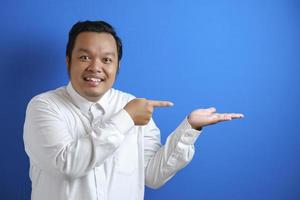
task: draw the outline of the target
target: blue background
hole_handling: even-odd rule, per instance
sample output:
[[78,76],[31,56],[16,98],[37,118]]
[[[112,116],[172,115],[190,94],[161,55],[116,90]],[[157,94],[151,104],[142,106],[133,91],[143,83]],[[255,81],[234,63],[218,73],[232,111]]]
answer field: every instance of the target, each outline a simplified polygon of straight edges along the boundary
[[29,163],[23,147],[22,133],[25,111],[28,101],[36,94],[67,84],[68,80],[65,63],[65,48],[69,28],[79,20],[105,20],[113,24],[124,42],[124,56],[115,87],[141,97],[174,101],[175,107],[157,109],[153,115],[162,132],[162,141],[165,142],[167,136],[193,108],[215,106],[219,112],[243,112],[247,118],[206,127],[196,143],[196,153],[192,162],[159,190],[146,189],[145,199],[181,199],[198,200],[241,199],[245,200],[276,199],[295,200],[300,198],[300,137],[299,133],[300,93],[299,63],[300,59],[300,2],[295,0],[232,0],[162,1],[158,0],[146,1],[94,1],[79,0],[60,1],[56,0],[40,1],[11,1],[2,1],[0,10],[1,26],[0,36],[1,74],[1,100],[0,179],[0,199],[29,199],[31,188],[28,175]]

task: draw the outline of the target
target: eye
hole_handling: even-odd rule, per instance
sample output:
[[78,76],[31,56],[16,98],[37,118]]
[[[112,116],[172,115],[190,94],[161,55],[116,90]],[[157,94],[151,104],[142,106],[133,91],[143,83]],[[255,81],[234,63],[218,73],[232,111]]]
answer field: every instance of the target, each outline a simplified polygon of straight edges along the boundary
[[103,62],[106,64],[110,64],[113,60],[111,58],[107,57],[105,57],[104,59],[103,57]]
[[90,57],[86,55],[81,55],[79,58],[80,60],[85,61],[89,61],[90,59]]

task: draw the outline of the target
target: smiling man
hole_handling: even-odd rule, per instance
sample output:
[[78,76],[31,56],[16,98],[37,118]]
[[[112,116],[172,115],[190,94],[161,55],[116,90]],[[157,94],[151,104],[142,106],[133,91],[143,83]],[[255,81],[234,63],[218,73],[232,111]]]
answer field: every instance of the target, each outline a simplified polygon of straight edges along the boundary
[[171,102],[136,98],[129,94],[112,88],[119,68],[119,63],[122,57],[122,44],[111,25],[102,21],[87,21],[76,23],[70,30],[66,53],[66,59],[70,81],[68,85],[36,96],[28,103],[24,128],[24,140],[25,148],[30,160],[30,178],[32,182],[32,191],[31,200],[122,200],[142,200],[144,196],[144,185],[153,188],[158,188],[168,181],[179,170],[190,162],[194,154],[194,144],[203,127],[220,122],[243,117],[243,114],[231,113],[217,113],[215,108],[193,110],[169,136],[165,145],[160,144],[160,132],[152,118],[152,114],[155,107],[167,107],[172,106]]
[[68,69],[70,73],[71,83],[74,88],[80,95],[88,100],[93,102],[97,102],[112,86],[115,80],[116,73],[118,69],[118,64],[119,64],[117,47],[116,42],[114,38],[111,34],[106,33],[88,32],[82,32],[77,36],[72,53],[73,54],[67,55],[67,59]]

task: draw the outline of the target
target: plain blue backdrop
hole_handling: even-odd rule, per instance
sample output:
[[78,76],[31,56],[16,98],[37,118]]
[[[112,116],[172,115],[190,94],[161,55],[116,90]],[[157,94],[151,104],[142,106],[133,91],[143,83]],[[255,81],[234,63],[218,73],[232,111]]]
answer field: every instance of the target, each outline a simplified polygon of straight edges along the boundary
[[8,0],[1,2],[0,14],[1,22],[0,40],[1,72],[1,100],[0,179],[0,199],[11,200],[30,199],[31,184],[28,174],[29,164],[24,149],[22,135],[25,111],[28,101],[36,94],[68,84],[65,61],[65,48],[69,28],[78,20],[105,20],[113,24],[124,42],[124,55],[115,87],[141,97],[174,101],[175,107],[157,109],[154,114],[155,121],[161,129],[163,143],[169,134],[192,109],[214,106],[221,112],[241,112],[245,114],[245,119],[228,122],[205,128],[196,145],[196,153],[192,162],[159,190],[146,189],[145,200],[167,199],[244,200],[296,200],[300,199],[300,116],[300,80],[299,76],[300,50],[300,3],[296,0],[228,0],[168,1],[154,0],[150,1],[92,0],[61,1],[55,0],[41,1],[37,0],[25,1]]

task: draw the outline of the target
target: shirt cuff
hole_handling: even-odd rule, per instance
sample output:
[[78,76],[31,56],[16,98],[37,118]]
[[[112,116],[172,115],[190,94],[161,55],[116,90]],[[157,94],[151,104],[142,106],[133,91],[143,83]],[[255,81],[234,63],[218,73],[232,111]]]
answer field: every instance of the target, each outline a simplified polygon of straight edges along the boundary
[[178,128],[180,129],[183,134],[181,135],[180,140],[182,142],[189,145],[193,145],[196,141],[199,136],[202,132],[202,130],[200,131],[192,128],[187,119],[186,117],[185,119],[180,125]]

